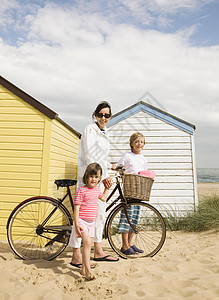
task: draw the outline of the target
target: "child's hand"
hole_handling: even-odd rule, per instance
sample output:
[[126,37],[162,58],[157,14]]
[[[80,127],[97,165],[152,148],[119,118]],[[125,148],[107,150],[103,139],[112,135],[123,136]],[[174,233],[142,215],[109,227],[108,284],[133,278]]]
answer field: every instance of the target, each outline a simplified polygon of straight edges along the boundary
[[79,226],[78,225],[75,229],[76,231],[77,237],[80,238],[82,237],[83,228]]

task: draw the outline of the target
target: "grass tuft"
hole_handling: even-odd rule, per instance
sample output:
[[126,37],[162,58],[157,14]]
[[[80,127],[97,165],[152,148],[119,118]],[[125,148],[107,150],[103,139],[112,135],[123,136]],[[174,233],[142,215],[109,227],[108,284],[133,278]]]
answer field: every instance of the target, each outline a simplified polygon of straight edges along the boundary
[[173,231],[178,230],[189,231],[187,232],[196,231],[202,231],[206,230],[219,228],[219,196],[215,195],[211,196],[209,196],[204,198],[200,203],[196,211],[192,213],[187,214],[187,215],[182,217],[176,216],[169,214],[165,217],[165,221],[167,228],[168,229]]

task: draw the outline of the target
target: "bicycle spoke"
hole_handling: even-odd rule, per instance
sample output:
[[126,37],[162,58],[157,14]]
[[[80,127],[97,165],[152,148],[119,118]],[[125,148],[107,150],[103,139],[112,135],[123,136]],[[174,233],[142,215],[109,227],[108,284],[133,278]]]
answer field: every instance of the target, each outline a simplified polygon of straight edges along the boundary
[[[64,210],[61,205],[59,208],[55,200],[41,198],[39,197],[25,202],[15,210],[10,220],[8,228],[8,239],[11,247],[15,254],[24,259],[45,259],[49,260],[54,258],[62,252],[66,248],[69,236],[65,236],[65,243],[53,240],[60,232],[64,232],[61,226],[70,226],[70,221],[71,217],[69,213]],[[53,232],[44,231],[44,229],[41,225],[46,218],[47,220],[46,224],[51,227],[55,226],[59,226],[60,230],[57,229]],[[44,246],[51,240],[51,244],[47,247]],[[42,232],[42,236],[38,233]],[[58,209],[54,210],[55,206]]]
[[[162,217],[158,211],[152,206],[146,203],[142,202],[130,202],[127,207],[127,214],[129,219],[129,223],[126,217],[123,207],[119,206],[113,213],[108,221],[107,231],[108,237],[109,242],[113,249],[121,256],[125,258],[130,258],[152,256],[156,254],[161,248],[164,242],[166,233],[165,224]],[[129,255],[125,254],[121,251],[122,246],[122,237],[123,233],[129,234],[129,236],[132,236],[132,243],[139,249],[143,251],[143,253],[137,253],[133,255]],[[134,233],[130,225],[130,223],[136,227],[138,232]]]

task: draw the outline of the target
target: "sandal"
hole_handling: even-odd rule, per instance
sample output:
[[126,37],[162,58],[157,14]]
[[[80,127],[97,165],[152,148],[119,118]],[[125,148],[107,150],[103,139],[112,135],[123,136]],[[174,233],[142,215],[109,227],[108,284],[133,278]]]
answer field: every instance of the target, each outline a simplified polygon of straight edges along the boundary
[[134,245],[130,247],[137,253],[144,253],[144,251],[138,248]]
[[[71,262],[70,261],[70,265],[76,267],[80,269],[82,268],[82,263],[76,264],[75,264]],[[91,264],[91,269],[94,269],[96,266],[96,264]]]
[[136,253],[132,248],[131,246],[129,249],[125,250],[124,251],[121,247],[121,252],[126,255],[135,255]]

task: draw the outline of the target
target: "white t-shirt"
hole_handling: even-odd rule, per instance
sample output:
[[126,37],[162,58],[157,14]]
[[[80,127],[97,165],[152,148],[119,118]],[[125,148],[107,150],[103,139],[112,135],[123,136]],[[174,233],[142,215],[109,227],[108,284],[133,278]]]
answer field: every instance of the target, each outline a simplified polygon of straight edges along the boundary
[[136,154],[130,151],[131,152],[126,152],[120,159],[118,163],[118,165],[122,164],[123,165],[125,169],[125,173],[136,174],[141,171],[147,170],[147,161],[145,157],[141,154]]

